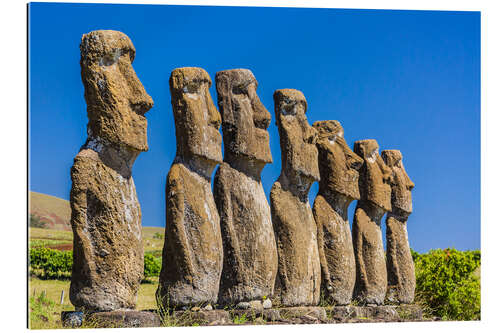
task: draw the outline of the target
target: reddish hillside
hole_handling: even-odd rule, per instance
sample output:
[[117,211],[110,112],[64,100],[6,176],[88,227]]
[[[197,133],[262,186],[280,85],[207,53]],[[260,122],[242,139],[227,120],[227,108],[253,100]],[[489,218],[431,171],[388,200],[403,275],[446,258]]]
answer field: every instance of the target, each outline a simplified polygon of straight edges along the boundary
[[41,221],[45,222],[48,229],[65,230],[71,230],[70,222],[71,212],[69,201],[56,197],[40,193],[30,191],[30,209],[29,213],[39,217]]

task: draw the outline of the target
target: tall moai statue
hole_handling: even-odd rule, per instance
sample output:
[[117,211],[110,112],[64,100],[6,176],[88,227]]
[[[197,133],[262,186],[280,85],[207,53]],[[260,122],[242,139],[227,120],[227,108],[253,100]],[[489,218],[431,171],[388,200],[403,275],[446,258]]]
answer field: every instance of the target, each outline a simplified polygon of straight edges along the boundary
[[391,210],[391,189],[390,184],[392,172],[385,164],[379,154],[379,146],[375,140],[361,140],[355,142],[354,152],[363,158],[364,162],[360,170],[359,180],[360,198],[356,207],[352,230],[353,244],[356,262],[356,283],[354,293],[355,298],[362,303],[371,304],[383,304],[387,288],[387,274],[382,235],[380,224],[383,216],[386,212]]
[[321,278],[321,271],[318,252],[317,237],[317,229],[309,202],[308,195],[311,185],[320,178],[317,161],[318,155],[316,145],[317,131],[309,125],[305,114],[307,109],[307,102],[302,92],[292,89],[275,90],[274,97],[276,122],[280,138],[282,169],[278,180],[273,184],[270,195],[272,219],[277,242],[278,260],[278,276],[277,280],[279,295],[284,306],[315,305],[319,303]]
[[411,191],[414,187],[414,183],[410,179],[407,174],[403,165],[401,152],[398,150],[384,150],[381,154],[387,166],[392,169],[393,179],[391,183],[392,193],[391,197],[392,211],[387,213],[386,225],[387,261],[388,287],[387,297],[390,301],[402,303],[412,303],[414,299],[414,294],[416,285],[414,264],[409,245],[407,230],[407,221],[409,216],[412,212],[412,202]]
[[186,307],[197,305],[215,304],[217,298],[222,267],[223,252],[219,217],[211,188],[211,176],[214,169],[222,161],[221,136],[218,130],[221,122],[220,115],[214,105],[209,90],[212,82],[206,71],[200,68],[186,67],[173,70],[169,82],[175,123],[177,146],[176,156],[167,177],[166,188],[166,221],[162,268],[159,279],[158,295],[164,307]]
[[318,247],[322,272],[322,286],[328,299],[338,305],[348,305],[351,301],[356,279],[356,268],[350,226],[348,216],[348,206],[354,200],[360,200],[358,181],[360,168],[364,160],[356,155],[348,146],[344,138],[344,131],[340,123],[334,120],[314,122],[313,126],[320,134],[317,142],[318,154],[318,161],[320,174],[319,191],[313,206],[313,212],[318,230]]
[[141,212],[132,175],[132,166],[139,153],[147,151],[147,121],[144,114],[153,106],[153,102],[137,77],[132,65],[135,55],[135,49],[130,39],[119,31],[101,30],[83,35],[80,46],[81,56],[81,72],[89,121],[87,127],[88,138],[75,158],[71,170],[72,186],[70,195],[71,221],[74,236],[73,247],[73,264],[70,291],[70,300],[77,310],[98,311],[109,311],[119,309],[133,309],[136,305],[138,288],[143,277],[143,253],[141,219]]
[[277,271],[277,252],[269,205],[261,183],[261,171],[267,163],[272,163],[272,159],[267,129],[271,119],[270,114],[261,102],[256,92],[258,83],[250,70],[244,69],[233,69],[216,73],[216,84],[219,109],[222,116],[222,127],[224,143],[224,162],[216,172],[214,183],[214,195],[220,216],[224,256],[218,304],[235,304],[263,299],[272,295]]

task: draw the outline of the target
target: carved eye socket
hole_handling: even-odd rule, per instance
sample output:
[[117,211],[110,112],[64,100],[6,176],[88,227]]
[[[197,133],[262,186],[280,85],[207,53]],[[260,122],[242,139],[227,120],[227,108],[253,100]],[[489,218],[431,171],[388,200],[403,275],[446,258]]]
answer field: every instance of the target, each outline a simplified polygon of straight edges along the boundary
[[119,49],[114,49],[109,53],[103,56],[99,61],[99,65],[102,66],[110,66],[116,63],[122,54],[121,50]]
[[328,136],[328,138],[329,142],[333,144],[333,142],[334,144],[337,138],[337,135],[332,135]]
[[247,85],[245,84],[240,84],[233,86],[233,90],[232,88],[234,94],[246,94],[247,92]]
[[290,115],[295,116],[297,112],[296,107],[296,103],[292,102],[291,103],[287,103],[282,105],[280,109],[280,113],[286,116]]
[[199,92],[202,82],[200,81],[190,81],[184,86],[183,91],[185,93],[195,93]]

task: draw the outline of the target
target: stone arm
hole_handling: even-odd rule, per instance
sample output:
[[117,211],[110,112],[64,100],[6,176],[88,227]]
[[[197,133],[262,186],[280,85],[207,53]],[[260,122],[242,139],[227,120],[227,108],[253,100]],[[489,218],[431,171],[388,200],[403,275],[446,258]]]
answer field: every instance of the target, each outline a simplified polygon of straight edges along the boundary
[[394,180],[393,181],[394,177],[393,174],[392,169],[387,166],[380,155],[377,154],[377,158],[376,161],[382,173],[382,175],[384,183],[391,184]]
[[[368,218],[364,212],[362,208],[357,207],[355,212],[355,216],[354,218],[355,222],[352,227],[353,228],[352,233],[353,237],[352,238],[354,249],[358,249],[354,251],[355,255],[355,259],[358,265],[359,272],[357,273],[357,277],[365,277],[357,281],[356,284],[361,283],[366,279],[366,269],[365,264],[363,258],[363,239],[364,237],[360,230],[359,225],[360,222]],[[366,216],[359,216],[364,215]]]
[[326,217],[322,213],[323,211],[322,206],[328,205],[325,199],[320,195],[318,195],[315,200],[313,207],[313,213],[317,228],[317,236],[318,250],[321,268],[322,275],[322,279],[325,284],[328,291],[331,291],[332,286],[330,284],[330,274],[326,257],[324,249],[324,237],[323,222]]
[[[225,176],[229,176],[224,169],[226,167],[223,163],[217,170],[214,179],[214,197],[220,217],[221,223],[221,231],[223,238],[223,244],[227,258],[224,258],[224,263],[231,264],[232,265],[241,264],[241,260],[235,260],[242,257],[240,249],[239,238],[234,228],[233,211],[231,194],[231,190],[225,185],[226,183],[220,180]],[[237,275],[237,281],[242,282],[241,272],[245,269],[238,267],[233,267],[229,270],[233,272]]]
[[168,176],[166,190],[167,203],[166,212],[166,218],[167,224],[165,241],[171,243],[170,248],[170,254],[176,256],[170,260],[174,265],[178,260],[184,264],[176,264],[177,267],[182,267],[186,270],[183,274],[189,282],[194,277],[195,271],[192,265],[193,259],[191,256],[193,252],[186,235],[185,222],[185,198],[183,181],[179,174],[179,166],[174,165],[171,170]]
[[[92,177],[94,170],[87,165],[94,165],[97,158],[86,150],[77,155],[71,169],[72,187],[70,193],[71,217],[71,222],[74,235],[73,240],[74,251],[77,255],[73,256],[75,261],[82,261],[77,265],[73,265],[73,268],[78,267],[84,267],[84,265],[88,265],[91,271],[95,271],[95,262],[92,260],[87,260],[87,254],[84,249],[92,249],[92,244],[89,233],[84,223],[89,220],[87,214],[89,208],[88,195],[91,191],[89,181]],[[92,156],[91,158],[83,157],[86,153]]]
[[278,257],[278,272],[277,277],[279,281],[279,285],[283,288],[291,284],[290,283],[287,272],[287,258],[283,255],[287,252],[286,245],[288,239],[289,241],[289,236],[287,232],[287,228],[283,226],[286,220],[282,214],[284,208],[280,206],[281,200],[286,200],[284,197],[284,192],[281,188],[281,184],[277,181],[272,186],[270,194],[270,204],[273,227],[275,235]]
[[[393,270],[393,274],[388,274],[389,284],[399,284],[399,278],[401,275],[399,265],[397,258],[397,251],[398,251],[396,238],[398,234],[394,234],[393,228],[396,227],[396,224],[401,222],[397,220],[389,213],[386,219],[387,234],[386,238],[390,240],[386,243],[391,247],[391,251],[387,248],[388,259],[391,263],[391,269]],[[391,279],[396,279],[396,281],[391,281]]]

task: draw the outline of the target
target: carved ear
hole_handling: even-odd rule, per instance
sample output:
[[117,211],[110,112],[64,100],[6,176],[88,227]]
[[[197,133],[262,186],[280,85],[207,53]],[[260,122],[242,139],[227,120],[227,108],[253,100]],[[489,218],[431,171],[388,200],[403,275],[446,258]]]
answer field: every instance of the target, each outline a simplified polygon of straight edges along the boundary
[[384,182],[391,184],[393,183],[394,179],[394,177],[392,169],[387,166],[384,162],[382,158],[377,153],[377,158],[376,160],[382,172],[382,177],[383,175]]
[[366,157],[366,153],[364,145],[361,142],[357,141],[354,145],[354,152],[364,160]]

